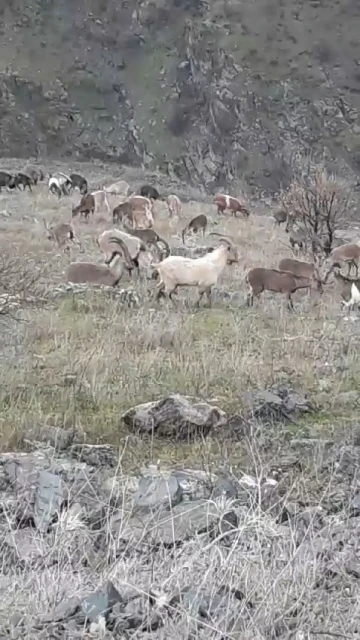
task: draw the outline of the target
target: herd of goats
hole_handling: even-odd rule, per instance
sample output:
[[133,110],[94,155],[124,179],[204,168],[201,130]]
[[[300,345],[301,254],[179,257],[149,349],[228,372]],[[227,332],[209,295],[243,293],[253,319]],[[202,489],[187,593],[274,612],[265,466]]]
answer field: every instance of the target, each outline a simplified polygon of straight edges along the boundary
[[[86,219],[100,207],[105,207],[110,214],[108,195],[113,194],[125,199],[112,210],[112,223],[121,225],[122,229],[115,228],[103,231],[96,241],[104,256],[104,265],[88,262],[71,262],[66,271],[66,280],[71,283],[86,283],[116,286],[126,270],[130,276],[134,268],[139,272],[140,268],[151,268],[153,277],[159,278],[156,300],[166,296],[172,301],[180,286],[196,286],[198,293],[197,308],[204,294],[210,307],[212,289],[217,283],[226,266],[238,262],[238,251],[232,240],[228,236],[214,232],[208,234],[218,236],[218,247],[204,249],[205,254],[195,258],[173,255],[168,244],[154,229],[154,205],[157,200],[165,200],[170,217],[181,218],[182,206],[177,195],[162,196],[154,186],[144,184],[137,194],[131,194],[129,184],[123,180],[89,193],[87,180],[81,175],[58,172],[46,175],[38,167],[29,167],[14,175],[0,170],[0,190],[32,189],[39,182],[47,179],[49,191],[59,198],[69,195],[77,188],[81,195],[80,203],[72,209],[72,217],[82,216]],[[360,306],[360,279],[358,273],[360,254],[360,241],[339,246],[333,249],[328,259],[321,265],[317,261],[312,263],[290,258],[281,259],[277,269],[253,268],[246,275],[248,305],[252,305],[255,298],[265,291],[285,294],[289,308],[293,309],[292,294],[300,289],[317,290],[321,295],[331,273],[343,305],[349,309]],[[274,212],[274,225],[286,224],[291,248],[306,251],[306,236],[296,225],[296,220],[284,210]],[[51,227],[44,222],[48,238],[56,242],[59,247],[69,250],[69,240],[83,249],[70,222],[61,222]],[[214,199],[219,217],[228,211],[235,217],[240,212],[246,219],[250,212],[237,198],[224,194],[217,194]],[[205,233],[208,225],[207,215],[201,214],[193,218],[182,230],[183,244],[187,234]],[[346,264],[348,268],[347,276],[341,273],[341,269]],[[352,266],[356,271],[355,279],[351,277]],[[159,261],[154,262],[154,251]]]

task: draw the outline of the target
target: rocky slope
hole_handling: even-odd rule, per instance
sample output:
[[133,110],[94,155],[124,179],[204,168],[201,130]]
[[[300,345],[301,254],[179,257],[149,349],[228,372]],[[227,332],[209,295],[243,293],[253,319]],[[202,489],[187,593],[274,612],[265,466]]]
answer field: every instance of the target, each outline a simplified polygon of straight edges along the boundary
[[84,159],[94,157],[131,165],[144,164],[208,188],[236,182],[265,190],[274,190],[288,180],[292,155],[310,149],[321,156],[324,151],[337,170],[358,173],[360,165],[360,45],[359,41],[360,7],[356,0],[330,1],[312,0],[160,0],[86,0],[76,5],[70,0],[30,0],[25,6],[18,0],[3,0],[0,9],[0,111],[2,118],[0,137],[3,156],[72,156]]

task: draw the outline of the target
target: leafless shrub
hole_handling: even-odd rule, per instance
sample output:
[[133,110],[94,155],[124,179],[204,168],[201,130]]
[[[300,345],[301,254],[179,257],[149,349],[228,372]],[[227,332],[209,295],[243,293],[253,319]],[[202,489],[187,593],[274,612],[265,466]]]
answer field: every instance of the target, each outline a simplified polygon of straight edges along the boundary
[[18,256],[10,253],[2,252],[0,256],[0,316],[11,316],[15,317],[14,313],[22,304],[35,298],[39,292],[38,281],[39,283],[39,267],[34,265],[29,256],[23,256],[20,261]]
[[349,184],[337,176],[331,174],[322,166],[315,166],[308,162],[306,167],[296,175],[288,190],[282,192],[280,198],[283,205],[294,224],[305,233],[314,256],[323,253],[328,256],[333,248],[336,231],[343,227],[351,212],[353,205],[353,197]]

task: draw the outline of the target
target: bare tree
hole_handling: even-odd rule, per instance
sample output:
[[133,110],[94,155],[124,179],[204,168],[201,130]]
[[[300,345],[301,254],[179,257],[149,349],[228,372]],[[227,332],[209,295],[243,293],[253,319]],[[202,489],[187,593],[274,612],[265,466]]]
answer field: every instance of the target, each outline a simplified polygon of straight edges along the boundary
[[322,253],[328,256],[332,250],[336,231],[340,229],[349,218],[354,204],[352,191],[348,183],[335,175],[329,174],[324,167],[315,166],[308,162],[304,168],[294,179],[289,188],[281,193],[280,199],[289,216],[290,225],[294,224],[301,231],[305,234],[314,257]]

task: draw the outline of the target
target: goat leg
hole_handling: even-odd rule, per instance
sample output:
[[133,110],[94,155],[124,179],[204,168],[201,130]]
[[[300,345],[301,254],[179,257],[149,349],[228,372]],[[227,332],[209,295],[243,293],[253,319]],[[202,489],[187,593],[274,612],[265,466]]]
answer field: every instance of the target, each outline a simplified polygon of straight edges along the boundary
[[293,302],[291,297],[291,293],[288,293],[287,296],[288,303],[288,307],[290,310],[294,310]]

